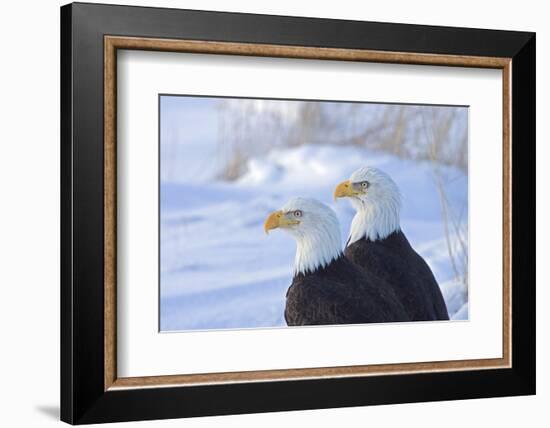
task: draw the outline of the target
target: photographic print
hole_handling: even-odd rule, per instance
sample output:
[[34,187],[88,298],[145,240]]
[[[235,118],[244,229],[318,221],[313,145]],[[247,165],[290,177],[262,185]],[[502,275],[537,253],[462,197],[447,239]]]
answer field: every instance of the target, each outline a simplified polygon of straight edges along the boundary
[[454,106],[281,99],[262,99],[163,94],[159,96],[159,153],[160,157],[159,248],[160,332],[402,322],[468,320],[468,106]]

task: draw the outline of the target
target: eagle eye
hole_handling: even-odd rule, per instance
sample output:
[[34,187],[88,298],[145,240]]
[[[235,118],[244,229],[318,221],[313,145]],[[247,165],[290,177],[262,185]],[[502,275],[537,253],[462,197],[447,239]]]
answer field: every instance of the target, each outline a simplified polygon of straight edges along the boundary
[[293,214],[294,214],[295,217],[301,217],[303,213],[302,212],[301,210],[295,210]]
[[365,181],[361,182],[361,186],[364,190],[365,189],[369,187],[369,183],[368,181]]

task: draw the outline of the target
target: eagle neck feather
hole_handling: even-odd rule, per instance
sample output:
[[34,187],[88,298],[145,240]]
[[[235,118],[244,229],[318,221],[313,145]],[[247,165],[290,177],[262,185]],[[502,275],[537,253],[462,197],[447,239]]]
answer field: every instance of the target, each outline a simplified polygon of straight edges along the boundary
[[297,244],[294,269],[294,275],[312,273],[319,269],[327,266],[333,261],[342,255],[341,238],[339,227],[333,227],[329,224],[317,223],[314,230],[309,229],[307,233],[299,235],[296,240]]
[[352,199],[352,203],[357,211],[352,221],[348,245],[364,238],[373,241],[379,240],[385,238],[394,232],[400,230],[400,207],[401,203],[399,194],[395,193],[379,199],[375,201],[358,199]]

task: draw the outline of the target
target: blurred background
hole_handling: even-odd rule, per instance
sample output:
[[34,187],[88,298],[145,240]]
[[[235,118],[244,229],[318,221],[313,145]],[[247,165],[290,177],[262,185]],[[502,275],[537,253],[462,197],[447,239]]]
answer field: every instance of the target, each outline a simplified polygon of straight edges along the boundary
[[286,326],[283,315],[286,291],[292,280],[295,242],[280,230],[265,236],[261,225],[267,214],[295,196],[311,196],[331,206],[339,214],[344,244],[354,212],[347,200],[331,201],[334,187],[361,166],[375,166],[390,174],[400,188],[403,199],[401,226],[413,246],[430,265],[441,287],[452,319],[468,319],[468,107],[200,97],[162,95],[160,99],[160,327],[162,331],[205,329],[271,327]]

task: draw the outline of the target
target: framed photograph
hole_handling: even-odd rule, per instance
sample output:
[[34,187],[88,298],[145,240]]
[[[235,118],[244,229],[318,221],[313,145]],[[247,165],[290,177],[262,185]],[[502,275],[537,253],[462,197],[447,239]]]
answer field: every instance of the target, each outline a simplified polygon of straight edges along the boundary
[[535,37],[533,33],[75,3],[61,7],[61,249],[61,420],[75,424],[535,394]]

